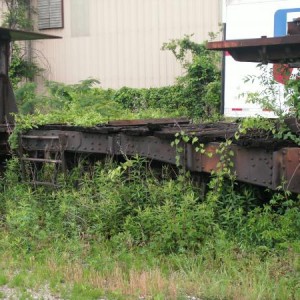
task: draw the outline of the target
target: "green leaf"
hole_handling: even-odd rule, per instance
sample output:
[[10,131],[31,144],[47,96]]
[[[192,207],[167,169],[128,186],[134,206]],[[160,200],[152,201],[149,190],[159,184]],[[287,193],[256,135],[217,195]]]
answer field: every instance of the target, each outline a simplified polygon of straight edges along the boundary
[[192,140],[192,144],[196,144],[194,143],[198,142],[199,139],[196,137],[195,136]]

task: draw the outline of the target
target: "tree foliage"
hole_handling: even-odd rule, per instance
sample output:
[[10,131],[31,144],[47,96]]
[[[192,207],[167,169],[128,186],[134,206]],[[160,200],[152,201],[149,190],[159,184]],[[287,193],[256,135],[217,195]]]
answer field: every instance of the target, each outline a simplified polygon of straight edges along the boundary
[[[25,48],[23,43],[12,43],[11,52],[9,75],[11,79],[13,86],[16,87],[22,80],[29,81],[33,81],[34,77],[39,74],[42,70],[34,60],[31,53],[27,53],[29,52]],[[35,14],[35,11],[31,4],[31,0],[1,0],[4,5],[5,3],[6,9],[3,15],[3,19],[2,26],[13,29],[22,30],[32,30],[34,25],[32,16]],[[29,44],[29,48],[31,47]]]
[[25,30],[25,29],[29,30],[33,28],[33,20],[31,17],[32,15],[35,11],[31,5],[31,1],[29,0],[2,0],[2,1],[6,6],[6,10],[3,15],[4,19],[3,20],[3,25],[8,28]]
[[200,118],[208,118],[219,113],[220,108],[221,90],[221,75],[219,67],[218,69],[219,55],[206,49],[205,44],[200,44],[191,40],[191,36],[186,35],[184,38],[170,41],[171,42],[163,44],[163,49],[171,51],[182,66],[185,71],[185,74],[177,78],[177,84],[181,92],[180,91],[181,100],[193,117]]

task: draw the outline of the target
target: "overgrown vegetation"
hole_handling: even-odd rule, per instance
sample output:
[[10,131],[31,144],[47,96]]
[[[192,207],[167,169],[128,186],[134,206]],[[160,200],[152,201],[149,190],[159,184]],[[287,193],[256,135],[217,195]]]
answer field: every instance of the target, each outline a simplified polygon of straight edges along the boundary
[[[34,51],[31,46],[30,41],[25,42],[13,42],[11,46],[11,52],[10,63],[9,76],[14,87],[18,87],[22,82],[31,81],[39,74],[40,74],[42,70],[36,61],[36,58],[33,54]],[[8,28],[19,30],[33,30],[33,20],[32,16],[36,13],[32,5],[30,0],[0,0],[5,6],[6,9],[2,15],[2,26]]]
[[[84,163],[71,171],[66,181],[61,177],[62,189],[33,188],[19,181],[19,159],[14,158],[7,162],[7,169],[1,180],[0,211],[0,252],[1,258],[0,287],[9,285],[20,289],[20,298],[30,298],[29,290],[24,290],[24,285],[32,291],[47,285],[52,294],[57,294],[66,299],[158,299],[189,299],[193,297],[204,299],[300,299],[299,275],[300,231],[300,198],[285,191],[271,192],[236,183],[230,169],[232,153],[228,150],[231,140],[222,143],[218,151],[221,158],[219,171],[206,178],[207,190],[197,184],[189,173],[179,167],[155,169],[143,158],[133,157],[120,164],[110,161],[99,162],[92,166]],[[124,119],[175,116],[187,116],[197,120],[218,119],[220,87],[220,74],[217,64],[217,58],[203,46],[192,42],[190,36],[167,43],[163,48],[172,52],[187,71],[174,86],[148,89],[136,89],[125,87],[118,90],[102,89],[97,79],[88,79],[72,86],[54,82],[46,82],[47,94],[38,96],[35,83],[26,83],[15,92],[21,113],[16,117],[17,126],[11,138],[12,145],[16,146],[16,136],[20,131],[44,123],[63,123],[90,126],[112,119]],[[250,127],[272,130],[274,134],[283,133],[269,120],[246,119],[236,137]],[[185,136],[184,132],[175,136],[174,147],[179,144],[178,140],[192,143],[200,153],[205,153],[204,145],[198,145],[196,139]],[[294,101],[298,99],[297,88],[292,96]],[[295,82],[287,86],[292,88],[299,87]]]
[[[90,125],[116,118],[131,118],[173,116],[185,116],[196,119],[218,118],[220,101],[220,72],[216,55],[206,50],[204,45],[193,42],[188,35],[183,40],[175,40],[165,44],[163,49],[172,51],[185,70],[185,75],[178,78],[176,85],[158,88],[142,89],[124,87],[117,90],[100,88],[100,83],[97,79],[91,78],[74,85],[67,85],[55,82],[46,82],[47,92],[45,96],[35,95],[36,86],[32,83],[25,84],[17,90],[17,98],[21,114],[38,114],[55,116],[58,122],[64,122],[83,125]],[[84,107],[84,116],[78,119],[78,111]]]
[[[51,287],[53,293],[65,291],[67,299],[74,297],[89,299],[96,299],[101,296],[110,299],[135,299],[140,296],[156,299],[185,299],[188,295],[202,298],[225,299],[248,299],[265,298],[296,299],[300,296],[299,277],[299,246],[300,218],[299,199],[284,193],[266,194],[262,196],[259,191],[247,186],[239,186],[230,181],[223,181],[221,193],[216,191],[216,183],[212,179],[209,192],[204,195],[188,174],[181,173],[174,175],[178,171],[166,168],[159,171],[151,168],[142,158],[137,157],[118,165],[112,162],[100,163],[88,168],[88,172],[83,173],[78,169],[74,169],[63,189],[49,190],[42,188],[33,189],[28,185],[18,183],[18,163],[16,159],[10,161],[3,181],[0,204],[1,218],[1,231],[0,254],[4,254],[8,250],[28,259],[27,267],[35,272],[44,265],[45,274],[52,274]],[[37,278],[31,275],[36,285],[44,285],[48,277]],[[74,187],[74,179],[80,180],[79,186]]]
[[[276,66],[277,72],[280,71],[285,76],[284,85],[278,83],[274,78],[273,73],[273,69],[265,65],[258,65],[262,75],[258,77],[250,75],[245,78],[245,82],[258,83],[261,88],[256,92],[246,93],[247,101],[251,103],[256,103],[266,110],[273,112],[276,119],[267,119],[259,117],[253,118],[248,118],[244,119],[241,125],[241,131],[243,132],[247,131],[247,128],[254,128],[271,131],[275,138],[293,141],[296,145],[300,145],[300,139],[298,134],[294,132],[299,132],[300,96],[300,84],[299,75],[300,69],[293,69],[293,75],[289,76],[286,65]],[[287,122],[288,119],[294,119],[294,126],[293,133]]]
[[219,53],[207,50],[204,44],[199,44],[192,41],[191,36],[186,36],[182,39],[176,40],[164,44],[163,49],[171,51],[186,71],[185,75],[178,78],[177,85],[179,89],[179,99],[187,109],[190,116],[198,119],[211,118],[219,114],[220,110],[221,84],[220,74],[220,69],[217,67],[219,62]]

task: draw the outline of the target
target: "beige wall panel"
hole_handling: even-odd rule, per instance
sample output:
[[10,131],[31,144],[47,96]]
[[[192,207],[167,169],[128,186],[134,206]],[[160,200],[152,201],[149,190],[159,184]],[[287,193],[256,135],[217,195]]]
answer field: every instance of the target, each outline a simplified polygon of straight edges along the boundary
[[[42,31],[46,33],[62,36],[61,40],[38,41],[34,43],[34,48],[44,56],[39,60],[45,67],[44,77],[49,80],[70,83],[74,83],[91,77],[100,80],[103,87],[119,88],[123,86],[140,87],[148,87],[163,86],[173,84],[176,77],[182,73],[180,66],[171,53],[161,50],[162,44],[172,39],[182,38],[186,34],[194,34],[193,40],[200,42],[208,38],[208,32],[218,32],[220,19],[220,0],[84,0],[64,0],[64,29]],[[89,6],[82,11],[82,19],[74,20],[74,16],[78,17],[82,3]],[[84,30],[76,26],[76,22],[84,26]]]

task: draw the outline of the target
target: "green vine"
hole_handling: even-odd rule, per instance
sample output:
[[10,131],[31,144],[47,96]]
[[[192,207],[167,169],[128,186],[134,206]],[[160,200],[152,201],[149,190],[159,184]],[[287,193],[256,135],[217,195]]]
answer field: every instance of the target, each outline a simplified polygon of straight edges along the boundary
[[[210,199],[211,204],[214,208],[216,202],[220,199],[225,189],[225,185],[227,189],[229,185],[224,183],[230,181],[232,190],[233,186],[236,179],[236,175],[234,171],[234,165],[233,158],[235,154],[232,148],[232,140],[228,139],[223,142],[219,143],[219,144],[215,151],[209,151],[207,147],[204,143],[200,143],[198,137],[193,134],[187,134],[182,130],[176,133],[174,141],[171,142],[171,146],[176,148],[176,166],[181,167],[185,174],[186,173],[185,166],[182,159],[182,156],[185,150],[185,146],[189,143],[193,145],[195,152],[199,153],[208,157],[208,158],[212,158],[215,154],[220,158],[217,164],[215,169],[210,172],[212,177],[208,185],[210,192],[210,196],[207,198]],[[240,128],[240,132],[243,132],[244,129]]]
[[207,151],[205,147],[205,144],[199,142],[199,138],[197,137],[193,134],[190,135],[186,134],[182,129],[181,131],[176,133],[174,141],[171,142],[171,146],[176,148],[176,157],[175,162],[176,160],[176,166],[178,167],[182,166],[181,161],[181,157],[184,152],[185,146],[185,144],[190,143],[193,145],[196,152],[199,153],[206,155],[206,156],[211,158],[213,155],[213,153]]

